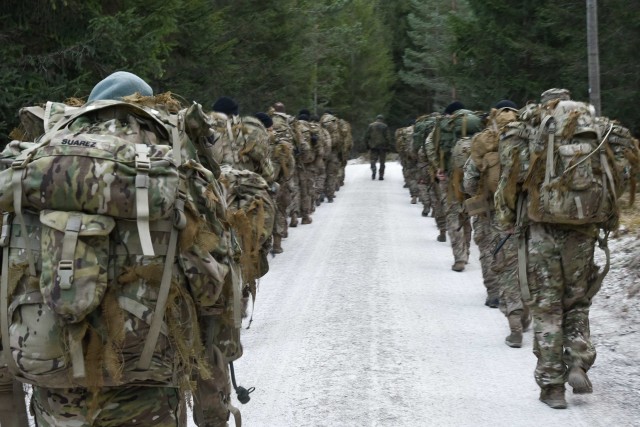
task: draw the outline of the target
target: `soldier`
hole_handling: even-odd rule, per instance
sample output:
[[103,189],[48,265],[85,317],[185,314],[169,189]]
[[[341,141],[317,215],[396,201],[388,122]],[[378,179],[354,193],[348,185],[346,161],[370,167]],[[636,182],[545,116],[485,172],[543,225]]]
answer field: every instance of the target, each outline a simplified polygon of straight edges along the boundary
[[[440,113],[432,113],[425,117],[419,118],[414,126],[414,146],[418,145],[417,159],[418,157],[417,172],[418,189],[422,197],[422,189],[425,188],[427,193],[424,197],[428,202],[432,209],[432,216],[434,217],[439,233],[437,240],[441,242],[446,242],[446,206],[443,204],[444,200],[441,196],[441,184],[434,179],[436,174],[435,165],[428,157],[427,153],[431,148],[427,146],[433,144],[433,136],[432,132],[439,121]],[[423,210],[423,216],[428,216],[425,212],[426,206]],[[424,131],[419,131],[422,127]],[[425,135],[424,138],[420,135]]]
[[467,211],[472,218],[474,240],[479,249],[484,284],[487,291],[485,305],[494,308],[500,307],[508,317],[512,334],[506,340],[507,346],[520,347],[522,340],[522,318],[523,306],[519,291],[518,283],[507,282],[504,286],[500,286],[500,271],[505,271],[505,264],[511,265],[503,246],[500,258],[495,257],[494,251],[500,240],[500,234],[495,215],[493,195],[496,189],[500,170],[498,147],[499,133],[504,125],[516,119],[517,107],[512,101],[504,100],[496,104],[489,117],[487,127],[472,137],[471,154],[464,167],[464,189],[471,197],[465,201]]
[[219,165],[229,165],[237,169],[253,171],[263,177],[268,184],[272,184],[274,177],[274,170],[271,162],[269,136],[264,127],[258,118],[250,116],[240,117],[239,112],[239,105],[231,98],[222,96],[213,103],[211,116],[214,122],[214,129],[220,142],[213,144],[214,157]]
[[[14,283],[11,293],[3,284],[4,316],[7,302],[31,299],[38,295],[39,304],[16,304],[17,316],[3,317],[3,359],[13,371],[33,384],[31,410],[38,426],[79,425],[142,425],[173,426],[186,424],[185,390],[197,381],[194,412],[205,416],[197,418],[199,425],[226,425],[231,408],[227,356],[217,340],[222,318],[234,324],[227,311],[232,306],[217,300],[222,293],[228,299],[239,282],[227,274],[235,267],[229,231],[215,216],[225,217],[224,206],[216,203],[222,194],[212,174],[195,161],[195,139],[209,136],[206,117],[197,103],[186,110],[177,110],[175,101],[153,96],[151,88],[140,78],[130,73],[116,72],[97,84],[89,96],[89,108],[83,108],[68,122],[52,114],[62,105],[48,102],[46,114],[55,126],[48,134],[50,147],[55,147],[68,131],[80,138],[101,135],[94,142],[113,149],[114,153],[126,151],[128,141],[113,136],[120,132],[135,141],[139,166],[135,181],[139,190],[128,194],[151,192],[147,176],[148,160],[144,142],[159,141],[179,126],[162,128],[162,123],[182,123],[185,134],[173,133],[174,154],[179,166],[189,165],[197,169],[198,184],[210,193],[189,190],[189,212],[186,216],[179,203],[170,211],[169,232],[160,231],[155,220],[147,223],[154,235],[166,242],[163,249],[145,239],[145,217],[138,213],[132,229],[109,213],[115,207],[125,214],[127,202],[142,209],[145,199],[135,196],[132,202],[122,190],[116,203],[99,207],[105,214],[97,215],[86,201],[95,199],[94,187],[102,185],[99,172],[93,170],[82,177],[88,157],[99,163],[102,171],[111,167],[108,159],[86,153],[79,156],[67,151],[65,161],[79,168],[63,168],[63,173],[75,174],[78,183],[76,194],[65,190],[63,180],[53,180],[40,188],[47,197],[47,206],[57,205],[56,197],[49,197],[54,188],[66,195],[64,207],[82,202],[84,212],[43,211],[41,226],[44,235],[46,224],[67,219],[67,231],[56,237],[55,231],[46,238],[47,251],[40,251],[41,263],[26,276],[18,272],[13,263],[22,263],[20,251],[5,250],[2,277]],[[72,276],[65,275],[56,266],[56,253],[61,251],[72,258]],[[194,242],[195,229],[216,238],[212,246]],[[54,296],[32,285],[38,274],[47,288],[59,287]],[[113,231],[107,235],[88,228],[97,222]],[[224,347],[234,346],[238,358],[239,341],[226,335]],[[4,418],[6,407],[0,407],[1,425],[14,425],[20,414],[8,422]],[[81,242],[86,229],[101,237]],[[215,305],[221,310],[220,317],[203,313]],[[126,182],[126,173],[121,171],[113,182]],[[11,334],[29,333],[29,343]],[[74,298],[69,296],[65,281],[72,282]],[[102,272],[92,274],[97,261]],[[91,189],[83,195],[83,182]],[[157,255],[143,257],[149,249]],[[4,386],[5,375],[2,370],[0,385]],[[95,310],[85,304],[95,302]],[[12,240],[12,247],[23,244]],[[51,167],[40,163],[39,168]]]
[[405,187],[409,189],[411,204],[416,204],[418,196],[419,196],[416,177],[417,175],[417,157],[413,149],[413,137],[414,127],[412,123],[411,125],[396,129],[395,135],[396,145],[396,150],[399,155],[402,167],[402,170],[405,182]]
[[339,191],[339,188],[344,185],[345,175],[345,169],[348,161],[350,157],[353,146],[353,138],[352,133],[351,126],[349,122],[343,119],[339,118],[338,120],[341,140],[343,141],[343,148],[342,152],[340,169],[339,178],[339,184],[335,191]]
[[498,219],[518,240],[518,258],[520,285],[524,299],[530,302],[534,327],[534,353],[538,359],[534,377],[540,388],[540,401],[555,409],[566,408],[565,381],[579,394],[592,393],[592,385],[587,374],[596,357],[596,350],[590,339],[589,318],[590,305],[608,269],[608,265],[600,272],[594,261],[595,243],[606,249],[607,234],[618,226],[617,199],[623,189],[619,183],[625,182],[624,150],[613,150],[608,139],[613,127],[601,128],[597,125],[593,107],[587,104],[570,100],[569,91],[562,89],[551,89],[541,94],[541,104],[527,106],[520,115],[521,122],[510,124],[502,134],[500,148],[502,172],[495,198]]
[[344,144],[340,132],[338,118],[329,111],[325,111],[320,118],[320,125],[330,134],[331,140],[331,150],[326,165],[326,181],[324,187],[324,193],[329,203],[333,203],[336,189],[339,185],[339,177],[344,151]]
[[[461,155],[468,156],[468,146],[457,145],[460,150],[459,155],[453,155],[458,139],[468,137],[481,130],[481,119],[471,111],[464,109],[462,102],[456,101],[448,105],[427,140],[425,148],[427,152],[427,157],[431,163],[431,169],[436,171],[434,180],[438,182],[441,204],[445,206],[447,230],[449,235],[454,258],[453,271],[460,272],[464,270],[468,260],[471,236],[471,227],[468,215],[463,207],[464,194],[462,190],[462,164],[453,164],[457,160],[462,161]],[[464,143],[470,146],[470,140]]]
[[364,142],[367,149],[369,150],[372,174],[372,180],[375,180],[377,169],[377,162],[379,162],[379,180],[383,180],[385,167],[386,156],[387,152],[391,149],[392,145],[391,133],[387,125],[384,121],[384,115],[378,115],[375,122],[369,124],[364,136]]
[[318,206],[325,201],[326,197],[325,191],[325,187],[327,179],[327,166],[330,160],[332,151],[332,141],[331,136],[328,130],[321,126],[320,119],[315,115],[309,115],[308,110],[302,110],[307,113],[306,115],[310,124],[318,135],[318,139],[316,149],[319,154],[321,151],[321,158],[317,159],[315,163],[314,189],[315,195],[315,205]]
[[317,143],[319,137],[316,130],[312,130],[313,127],[309,121],[305,120],[306,115],[300,115],[295,123],[296,130],[299,135],[298,144],[298,155],[296,163],[300,189],[300,212],[302,216],[301,224],[312,224],[312,214],[315,197],[314,184],[314,171],[313,166],[315,159],[315,152],[314,147]]
[[295,163],[293,142],[293,132],[288,124],[283,117],[275,113],[270,117],[267,113],[259,112],[254,115],[263,123],[270,135],[272,162],[274,169],[274,182],[278,184],[274,195],[274,199],[276,203],[276,213],[274,222],[272,254],[278,254],[284,252],[281,243],[287,232],[287,221],[288,217],[287,212],[291,200],[289,188],[289,181],[295,172]]
[[427,137],[436,120],[434,114],[420,116],[416,120],[413,127],[412,140],[410,143],[411,156],[415,159],[415,164],[412,175],[415,187],[414,191],[423,206],[422,212],[422,216],[428,217],[434,203],[431,193],[431,187],[433,183],[429,178],[427,174],[422,172],[419,167],[419,162],[420,151],[424,145]]

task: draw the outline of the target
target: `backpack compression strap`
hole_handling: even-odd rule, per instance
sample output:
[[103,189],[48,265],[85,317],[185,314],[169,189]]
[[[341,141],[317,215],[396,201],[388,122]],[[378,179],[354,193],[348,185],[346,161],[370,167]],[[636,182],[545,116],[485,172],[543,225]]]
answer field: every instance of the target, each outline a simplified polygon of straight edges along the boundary
[[[186,187],[186,180],[183,174],[180,174],[180,180],[178,188],[178,194],[174,205],[175,221],[170,234],[158,296],[155,309],[149,331],[138,363],[137,368],[141,370],[148,370],[150,366],[152,358],[163,323],[168,297],[172,281],[173,271],[177,250],[179,230],[183,229],[186,224],[186,218],[184,212],[184,208],[187,196]],[[178,166],[181,164],[181,157],[178,130],[178,126],[172,126],[171,133],[173,141],[173,154]]]

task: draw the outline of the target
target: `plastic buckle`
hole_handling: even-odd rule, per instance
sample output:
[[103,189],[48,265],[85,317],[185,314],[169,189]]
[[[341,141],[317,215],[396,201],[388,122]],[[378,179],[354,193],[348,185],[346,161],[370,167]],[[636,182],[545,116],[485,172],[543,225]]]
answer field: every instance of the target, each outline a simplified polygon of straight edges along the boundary
[[57,272],[58,276],[60,289],[65,290],[70,289],[73,281],[73,277],[74,269],[72,260],[61,260],[58,264],[58,268]]

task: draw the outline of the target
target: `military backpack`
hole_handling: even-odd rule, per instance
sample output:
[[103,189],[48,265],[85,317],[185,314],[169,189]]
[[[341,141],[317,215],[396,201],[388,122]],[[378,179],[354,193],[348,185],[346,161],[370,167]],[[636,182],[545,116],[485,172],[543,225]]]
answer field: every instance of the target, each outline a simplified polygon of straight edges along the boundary
[[[0,317],[4,361],[19,380],[44,387],[59,388],[84,387],[95,391],[102,387],[136,383],[190,388],[190,376],[195,372],[208,377],[198,319],[204,315],[213,316],[219,324],[236,331],[241,327],[239,304],[241,283],[233,272],[240,252],[227,225],[227,213],[223,190],[211,172],[198,162],[195,150],[185,132],[184,111],[171,113],[162,106],[120,101],[97,101],[73,111],[47,104],[46,112],[62,110],[57,116],[45,112],[44,134],[34,142],[12,141],[0,155],[0,210],[4,212],[0,243],[3,248]],[[222,349],[230,360],[242,354],[238,344]]]

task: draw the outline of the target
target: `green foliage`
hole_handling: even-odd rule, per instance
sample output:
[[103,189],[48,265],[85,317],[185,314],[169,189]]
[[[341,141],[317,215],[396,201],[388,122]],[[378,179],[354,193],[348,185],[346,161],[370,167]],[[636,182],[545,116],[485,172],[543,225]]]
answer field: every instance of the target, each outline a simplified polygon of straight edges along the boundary
[[[244,115],[265,110],[276,101],[284,102],[292,114],[305,107],[320,115],[326,108],[352,123],[356,146],[368,124],[379,113],[385,114],[393,127],[404,126],[409,118],[440,109],[456,98],[469,108],[486,110],[499,99],[509,98],[521,105],[551,87],[567,87],[576,99],[588,100],[586,29],[586,10],[584,0],[551,1],[445,0],[261,0],[96,0],[3,0],[0,52],[0,142],[7,143],[10,130],[16,126],[19,107],[72,97],[86,98],[94,84],[115,70],[133,71],[149,82],[156,92],[172,91],[186,100],[200,102],[207,108],[222,94],[236,98]],[[637,133],[640,129],[640,111],[635,106],[640,79],[640,56],[640,9],[623,0],[604,0],[599,3],[600,66],[603,115],[618,119]]]

